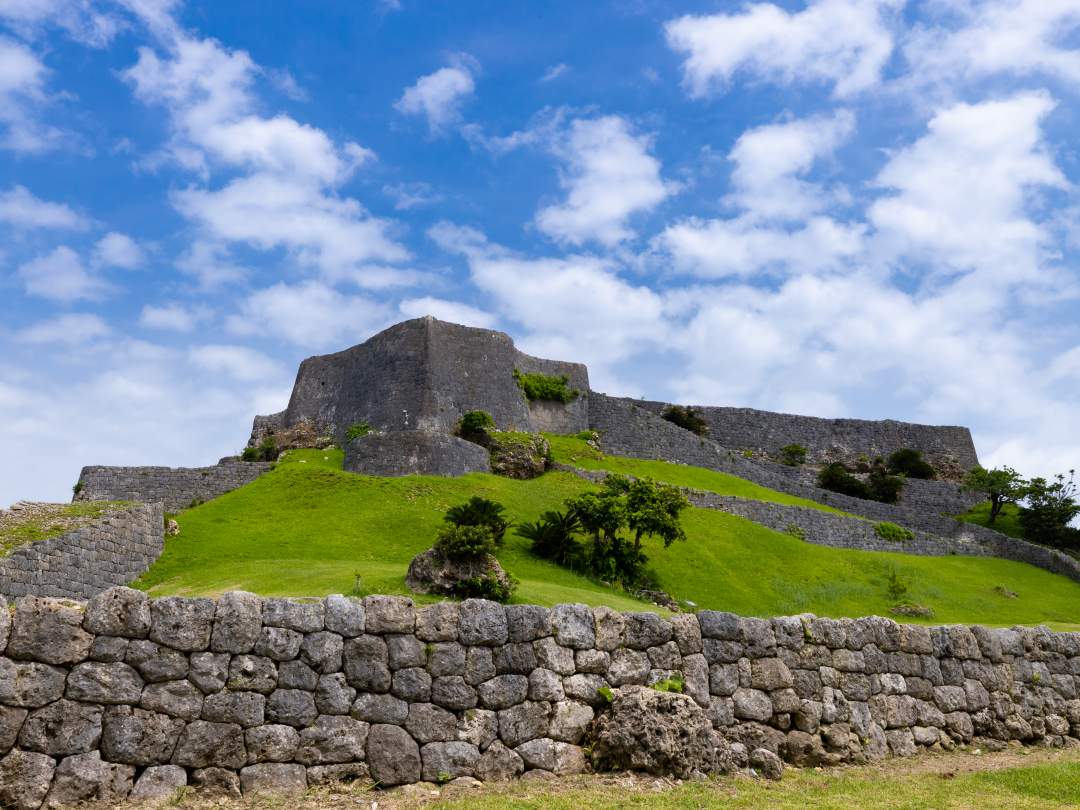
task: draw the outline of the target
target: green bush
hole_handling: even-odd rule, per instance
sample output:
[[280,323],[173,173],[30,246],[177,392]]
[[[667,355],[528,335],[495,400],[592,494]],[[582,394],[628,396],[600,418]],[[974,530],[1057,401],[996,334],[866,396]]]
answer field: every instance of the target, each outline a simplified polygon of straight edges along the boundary
[[906,528],[890,522],[878,522],[874,528],[875,532],[879,537],[892,542],[904,542],[914,539],[914,532]]
[[890,566],[887,572],[886,581],[886,591],[891,602],[897,603],[903,601],[908,592],[908,583],[900,576],[895,567]]
[[785,533],[799,540],[806,541],[806,533],[804,529],[796,524],[792,523],[786,526]]
[[473,410],[464,414],[459,421],[457,433],[462,437],[467,438],[474,436],[483,435],[494,429],[495,423],[491,414],[482,410]]
[[705,420],[690,406],[671,405],[664,409],[661,415],[664,419],[682,428],[701,436],[707,435],[709,429]]
[[540,373],[525,373],[515,369],[512,375],[525,396],[530,401],[539,400],[556,401],[566,404],[578,397],[581,392],[568,388],[569,378],[565,375],[548,375]]
[[352,442],[356,439],[361,438],[371,433],[372,428],[367,421],[363,421],[350,425],[346,430],[345,437],[348,442]]
[[795,467],[800,466],[805,463],[809,449],[802,445],[793,443],[780,448],[781,460],[784,465]]
[[533,553],[542,558],[550,560],[561,566],[573,568],[582,558],[582,548],[573,535],[581,529],[580,520],[571,512],[560,512],[552,510],[544,512],[536,522],[523,522],[515,530],[516,534],[531,542]]
[[870,498],[877,501],[891,504],[897,502],[905,483],[904,476],[890,475],[884,463],[876,462],[869,474],[866,484]]
[[494,501],[474,495],[468,502],[454,506],[447,510],[444,516],[445,521],[456,526],[484,526],[490,531],[494,544],[502,546],[506,530],[513,524],[505,516],[505,507]]
[[468,525],[461,526],[452,524],[441,528],[435,543],[435,548],[444,558],[452,560],[471,560],[493,553],[495,549],[495,542],[490,529],[486,526]]
[[903,475],[908,478],[927,480],[934,479],[936,475],[934,468],[922,457],[922,453],[916,449],[903,448],[893,453],[888,457],[887,466],[888,472],[897,475]]
[[459,581],[454,587],[453,595],[462,599],[474,598],[485,599],[502,603],[508,602],[516,589],[516,583],[514,579],[508,576],[509,583],[502,583],[491,573]]
[[72,488],[73,494],[77,496],[81,492],[83,488],[83,483],[81,480],[75,483]]
[[264,439],[261,444],[256,447],[245,447],[241,454],[241,460],[247,462],[257,462],[276,461],[279,455],[279,452],[274,438],[271,436]]
[[600,434],[594,430],[585,430],[573,435],[573,438],[588,442],[599,442],[600,438]]
[[869,499],[870,495],[867,484],[849,473],[845,465],[840,462],[834,462],[823,467],[818,476],[818,485],[826,490],[863,499]]

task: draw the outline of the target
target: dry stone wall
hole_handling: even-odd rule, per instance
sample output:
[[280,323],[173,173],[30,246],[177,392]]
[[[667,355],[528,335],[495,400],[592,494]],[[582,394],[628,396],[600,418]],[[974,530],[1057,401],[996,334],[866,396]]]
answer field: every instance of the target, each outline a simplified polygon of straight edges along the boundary
[[13,597],[29,594],[86,599],[112,586],[125,585],[149,569],[163,551],[163,517],[161,504],[137,504],[126,509],[113,511],[91,524],[56,537],[19,547],[0,559],[0,594]]
[[371,434],[354,440],[346,445],[343,469],[360,474],[383,476],[429,475],[458,476],[473,472],[491,472],[489,451],[478,445],[447,434],[416,430]]
[[585,743],[592,721],[606,707],[603,689],[651,683],[682,673],[686,694],[704,709],[734,760],[769,751],[799,765],[859,762],[970,742],[992,747],[1010,741],[1075,744],[1080,734],[1080,635],[1037,628],[924,627],[875,618],[834,620],[804,616],[764,620],[711,611],[671,617],[573,605],[548,608],[473,600],[415,608],[409,599],[388,596],[287,600],[231,592],[215,600],[171,597],[152,601],[139,592],[117,587],[83,604],[26,596],[0,608],[0,805],[26,810],[96,800],[159,798],[185,783],[229,792],[295,791],[329,780],[369,776],[384,786],[471,776],[486,780],[512,778],[531,770],[566,775],[587,768]]
[[73,500],[127,500],[148,503],[162,503],[166,512],[177,512],[190,507],[193,503],[206,501],[245,485],[272,469],[272,462],[256,462],[224,461],[215,466],[198,468],[87,466],[82,469],[79,480],[79,491]]

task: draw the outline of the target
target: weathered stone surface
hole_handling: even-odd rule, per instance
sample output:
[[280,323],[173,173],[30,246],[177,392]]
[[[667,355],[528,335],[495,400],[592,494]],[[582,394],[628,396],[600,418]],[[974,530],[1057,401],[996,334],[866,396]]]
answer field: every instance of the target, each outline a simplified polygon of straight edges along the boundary
[[459,608],[457,603],[447,601],[424,607],[416,610],[416,637],[423,642],[445,642],[456,641],[458,636],[459,616]]
[[200,720],[187,724],[180,736],[173,755],[173,763],[191,768],[219,767],[235,769],[245,766],[247,759],[243,730],[238,724],[218,723]]
[[702,652],[702,636],[698,619],[696,615],[683,613],[672,616],[669,620],[672,627],[674,638],[682,655],[690,655]]
[[504,644],[508,638],[508,624],[505,608],[499,603],[481,599],[468,599],[460,604],[459,641],[467,646],[492,646]]
[[778,658],[762,658],[751,661],[751,686],[755,689],[769,691],[793,687],[793,681],[791,673],[787,666]]
[[462,711],[473,708],[478,704],[478,691],[465,682],[464,678],[460,676],[445,676],[433,679],[430,694],[431,703],[453,711]]
[[780,758],[773,752],[767,749],[759,748],[749,752],[749,764],[758,774],[767,779],[778,780],[782,778],[784,765]]
[[[491,650],[497,674],[520,674],[526,676],[536,668],[537,663],[534,649],[532,644],[528,642],[510,643]],[[597,653],[589,649],[588,651],[578,651],[578,653]]]
[[187,676],[205,695],[223,689],[228,678],[228,671],[230,660],[229,654],[201,653],[195,653],[190,656],[190,669]]
[[316,706],[321,714],[332,714],[341,715],[348,714],[358,692],[347,684],[343,673],[336,672],[332,674],[320,676],[314,695]]
[[555,767],[555,745],[552,739],[544,737],[530,740],[517,746],[514,750],[521,758],[527,768],[553,771]]
[[259,656],[264,656],[278,662],[294,660],[299,653],[304,637],[301,633],[284,627],[268,626],[262,627],[253,649],[254,653]]
[[8,753],[0,762],[0,806],[14,810],[37,810],[46,797],[55,771],[56,763],[52,758],[44,754],[15,749]]
[[93,636],[82,629],[84,614],[82,606],[67,600],[46,597],[24,596],[16,600],[6,652],[9,658],[53,664],[71,664],[85,659],[93,642]]
[[[598,674],[604,674],[608,671],[610,664],[610,654],[604,651],[592,649],[578,650],[575,653],[575,664],[578,672]],[[526,672],[531,672],[533,668],[531,666]]]
[[263,600],[263,612],[262,623],[267,626],[281,627],[301,633],[310,633],[324,630],[326,605],[322,599],[314,598],[272,598]]
[[397,633],[398,634],[411,633],[415,632],[416,614],[412,600],[405,597],[387,596],[369,596],[364,598],[363,603],[365,614],[365,633],[377,635]]
[[271,693],[267,699],[265,710],[265,714],[267,722],[289,725],[300,728],[310,725],[318,716],[318,711],[312,694],[306,691],[294,689],[278,689]]
[[242,654],[234,656],[231,660],[229,665],[227,685],[229,689],[239,691],[252,691],[268,694],[274,690],[277,685],[278,677],[277,668],[272,660],[266,657]]
[[352,638],[365,634],[365,614],[362,600],[358,598],[347,597],[342,595],[332,595],[325,598],[325,629],[347,638]]
[[[0,705],[0,756],[5,755],[15,744],[28,713],[27,709],[11,707]],[[0,611],[4,607],[0,605]]]
[[462,559],[453,559],[443,555],[437,548],[431,548],[416,555],[411,560],[406,573],[405,584],[414,593],[450,596],[455,595],[463,582],[483,577],[492,578],[505,587],[510,585],[510,579],[495,556],[490,554]]
[[199,719],[202,711],[204,698],[200,690],[187,680],[179,680],[147,685],[143,691],[139,706],[145,709],[189,720]]
[[646,652],[627,649],[617,649],[611,655],[611,661],[607,675],[608,680],[615,686],[621,686],[631,684],[645,684],[651,665]]
[[594,648],[596,639],[595,622],[590,608],[583,604],[561,604],[555,606],[551,611],[550,618],[552,635],[561,646],[582,650]]
[[31,712],[23,724],[18,740],[19,747],[55,756],[64,756],[88,752],[97,748],[101,737],[103,709],[99,706],[84,704],[66,700],[61,700]]
[[467,683],[474,686],[495,676],[497,672],[494,663],[494,657],[491,648],[485,647],[469,647],[466,651],[466,663],[464,677]]
[[306,769],[301,765],[277,763],[260,763],[241,768],[240,779],[243,795],[247,797],[263,794],[278,796],[286,796],[299,795],[307,789]]
[[591,705],[598,705],[605,700],[600,691],[608,686],[607,682],[603,677],[593,674],[576,674],[563,680],[563,689],[567,698]]
[[409,713],[409,704],[389,694],[374,694],[365,692],[358,695],[351,708],[350,713],[352,717],[373,724],[388,724],[401,725],[405,723]]
[[263,725],[265,718],[266,697],[260,693],[243,691],[224,691],[207,696],[202,706],[201,718],[205,720],[218,723],[234,723],[246,728]]
[[723,745],[704,711],[689,697],[676,693],[666,693],[639,686],[627,686],[616,691],[611,705],[597,717],[589,736],[592,747],[592,763],[597,770],[630,770],[688,778],[695,770],[707,773],[728,768],[726,757],[718,755],[718,749]]
[[529,682],[528,699],[535,701],[560,701],[566,696],[562,684],[562,677],[550,670],[537,667],[529,676]]
[[300,652],[301,660],[310,666],[321,675],[339,671],[342,665],[343,645],[343,639],[340,635],[327,631],[320,631],[305,635]]
[[592,609],[596,636],[596,645],[597,649],[610,652],[622,646],[625,623],[622,614],[608,607],[601,606]]
[[66,674],[64,670],[53,666],[36,662],[18,662],[5,658],[0,658],[0,702],[14,707],[35,708],[45,705],[63,696]]
[[137,766],[147,766],[167,763],[171,760],[177,741],[184,726],[184,720],[166,715],[126,706],[115,706],[105,710],[102,727],[101,750],[107,760]]
[[187,773],[184,768],[174,765],[159,765],[146,768],[135,783],[129,798],[134,802],[156,802],[165,800],[174,796],[178,790],[188,785]]
[[532,605],[508,605],[505,609],[508,626],[508,642],[513,643],[530,642],[549,635],[551,631],[550,611],[546,608]]
[[138,704],[142,694],[143,680],[133,668],[123,663],[85,662],[74,667],[67,678],[66,697],[74,700],[104,704]]
[[432,742],[442,742],[454,740],[457,736],[457,720],[454,714],[431,704],[424,704],[419,703],[410,705],[405,727],[409,733],[421,744]]
[[372,779],[379,785],[386,787],[419,781],[422,774],[422,762],[419,747],[414,739],[403,729],[395,725],[378,724],[370,727],[366,747],[366,757],[370,770]]
[[183,678],[189,673],[189,663],[188,656],[177,650],[156,643],[152,641],[139,639],[128,643],[123,661],[136,669],[147,682],[162,682]]
[[515,748],[523,743],[546,735],[550,724],[551,708],[548,703],[528,701],[498,712],[499,736],[507,746]]
[[524,763],[521,757],[496,739],[481,756],[477,762],[475,770],[476,777],[484,781],[503,781],[516,778],[524,772]]
[[300,737],[299,732],[292,726],[267,724],[248,728],[244,733],[245,744],[248,756],[248,762],[252,764],[262,762],[287,762],[293,759],[299,745]]
[[140,639],[148,635],[151,624],[150,600],[146,593],[125,587],[113,587],[91,598],[87,603],[83,624],[84,629],[91,633],[101,636],[113,636]]
[[191,776],[191,784],[201,796],[237,799],[241,798],[241,786],[239,776],[232,771],[215,767],[211,767],[194,770]]
[[762,722],[766,721],[772,716],[773,710],[772,702],[768,695],[759,690],[739,688],[733,693],[735,716],[740,719],[751,720]]
[[391,674],[388,664],[388,656],[387,645],[382,638],[372,635],[365,635],[345,641],[343,652],[343,661],[344,671],[349,685],[361,692],[389,692],[392,681]]
[[295,761],[305,765],[318,765],[344,763],[365,758],[365,748],[369,727],[367,723],[346,716],[330,715],[321,715],[312,725],[300,731],[300,743],[295,755]]
[[664,644],[671,640],[673,633],[671,625],[655,613],[646,612],[624,614],[624,629],[623,634],[625,647],[636,650],[644,650]]
[[151,625],[149,638],[160,644],[184,651],[205,651],[209,645],[216,605],[211,599],[194,599],[178,597],[167,597],[151,601]]
[[479,702],[482,707],[495,710],[508,708],[524,701],[528,695],[529,681],[524,675],[501,675],[480,684],[478,688]]
[[317,688],[319,675],[310,667],[298,659],[292,661],[280,662],[277,666],[277,687],[281,689],[299,689],[312,692]]
[[307,768],[307,776],[309,786],[327,785],[337,783],[346,783],[358,780],[367,780],[370,776],[370,770],[365,762],[352,762],[337,764],[311,766]]
[[218,599],[210,644],[211,652],[250,653],[259,637],[262,625],[262,601],[257,595],[246,592],[236,591],[225,593]]
[[424,669],[414,667],[407,669],[403,669],[393,673],[391,691],[393,695],[408,702],[426,702],[430,701],[432,678]]
[[707,610],[696,613],[703,638],[708,638],[729,641],[733,641],[739,639],[739,617],[731,613]]
[[103,762],[98,751],[65,757],[55,771],[53,782],[43,805],[47,808],[64,807],[91,802],[115,803],[127,798],[132,789],[135,770],[134,766]]
[[421,749],[422,769],[422,780],[431,782],[442,783],[461,776],[474,776],[480,757],[480,753],[477,747],[469,743],[460,741],[450,741],[448,742],[437,742],[425,744]]
[[104,635],[95,637],[88,656],[91,660],[109,663],[124,661],[129,644],[129,639]]
[[455,641],[449,642],[429,643],[426,650],[427,656],[427,670],[434,677],[444,676],[463,675],[466,669],[466,648]]
[[554,740],[577,744],[583,737],[588,726],[594,718],[594,710],[590,707],[574,701],[560,701],[553,704],[548,735]]

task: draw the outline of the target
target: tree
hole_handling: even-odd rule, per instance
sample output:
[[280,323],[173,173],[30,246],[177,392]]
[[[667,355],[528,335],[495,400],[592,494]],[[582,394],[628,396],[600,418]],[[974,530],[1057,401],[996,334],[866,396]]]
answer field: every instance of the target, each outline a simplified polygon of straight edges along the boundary
[[995,468],[991,470],[978,466],[968,472],[962,486],[968,491],[984,495],[991,503],[989,522],[991,526],[1006,504],[1015,504],[1024,497],[1026,483],[1015,470],[1009,467]]
[[923,458],[921,451],[908,448],[902,448],[891,454],[888,458],[887,466],[890,473],[901,475],[911,478],[929,480],[933,479],[937,476],[932,465]]
[[1024,493],[1024,504],[1020,510],[1019,521],[1024,531],[1025,539],[1048,546],[1073,549],[1080,548],[1080,530],[1069,525],[1080,513],[1080,505],[1076,502],[1077,486],[1074,480],[1075,471],[1070,470],[1068,479],[1062,473],[1055,476],[1052,483],[1043,478],[1034,478],[1029,481]]

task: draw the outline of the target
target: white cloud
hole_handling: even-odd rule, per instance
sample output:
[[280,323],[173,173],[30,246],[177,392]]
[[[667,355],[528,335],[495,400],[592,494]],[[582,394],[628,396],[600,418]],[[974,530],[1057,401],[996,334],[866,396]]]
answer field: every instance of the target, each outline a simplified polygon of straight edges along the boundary
[[86,269],[79,255],[67,246],[59,246],[50,253],[27,262],[18,268],[17,272],[23,283],[27,294],[61,302],[72,302],[85,299],[90,300],[102,298],[110,288],[108,284]]
[[86,218],[65,204],[50,202],[37,198],[22,185],[16,185],[7,191],[0,191],[0,222],[6,223],[19,229],[40,228],[81,230],[89,226]]
[[213,344],[193,347],[189,351],[189,359],[196,366],[204,370],[225,375],[242,382],[270,381],[283,376],[284,372],[281,366],[262,353],[245,346]]
[[16,338],[19,342],[31,344],[62,344],[79,346],[109,335],[111,331],[106,322],[96,315],[71,313],[39,322],[17,333]]
[[552,148],[565,166],[560,183],[568,193],[564,202],[543,208],[537,214],[536,221],[538,229],[560,242],[579,246],[589,240],[612,246],[635,235],[626,222],[634,215],[651,210],[674,192],[677,186],[662,179],[660,162],[649,153],[651,142],[647,136],[636,135],[624,119],[616,115],[598,118],[574,120],[565,136],[554,141]]
[[171,304],[170,305],[160,306],[145,305],[142,310],[139,322],[144,327],[156,329],[180,332],[191,332],[199,319],[199,314],[179,305]]
[[110,232],[100,239],[95,246],[94,253],[94,261],[98,266],[126,269],[136,269],[143,265],[146,259],[144,250],[132,239],[126,235],[116,232]]
[[408,318],[416,318],[430,315],[438,319],[464,325],[492,329],[498,325],[498,317],[493,314],[458,302],[428,296],[420,298],[414,298],[401,301],[399,311]]
[[366,297],[345,295],[324,284],[313,282],[291,285],[282,282],[254,293],[242,303],[238,312],[227,319],[227,330],[238,335],[265,335],[283,339],[307,349],[340,348],[342,343],[368,335],[390,321],[390,310]]
[[876,184],[893,192],[875,202],[868,211],[869,219],[878,230],[880,247],[886,257],[922,260],[951,271],[979,271],[985,284],[993,279],[1032,283],[1044,280],[1043,253],[1049,235],[1044,227],[1033,221],[1026,210],[1033,194],[1044,188],[1066,188],[1069,184],[1049,155],[1040,124],[1056,104],[1046,93],[1027,93],[979,104],[958,104],[938,112],[928,124],[926,136],[894,154],[878,176]]
[[61,131],[38,120],[39,109],[49,101],[45,91],[46,67],[29,48],[0,34],[0,147],[19,153],[41,153],[56,146],[66,138]]
[[998,74],[1050,76],[1073,84],[1080,83],[1080,49],[1066,47],[1080,26],[1080,5],[1074,0],[968,0],[964,2],[944,2],[938,1],[938,9],[946,12],[941,25],[916,25],[904,47],[904,54],[917,83],[928,83],[949,86]]
[[669,46],[683,55],[684,86],[692,96],[701,97],[715,91],[724,91],[740,71],[758,79],[786,85],[811,81],[831,84],[837,98],[853,95],[876,85],[895,45],[888,21],[891,12],[902,7],[906,0],[814,0],[803,10],[791,13],[772,3],[749,3],[738,13],[703,16],[688,15],[668,22],[664,28]]
[[89,0],[4,0],[0,5],[0,19],[25,36],[34,36],[44,27],[54,25],[64,30],[67,34],[80,43],[98,48],[106,46],[124,26],[124,21],[114,14],[103,13]]
[[564,63],[558,63],[548,68],[543,75],[540,80],[543,83],[552,81],[566,74],[571,69]]
[[178,257],[175,263],[180,271],[195,278],[200,288],[209,290],[241,282],[250,275],[250,270],[231,261],[227,247],[217,242],[198,239],[183,253]]
[[405,211],[434,204],[442,200],[442,196],[436,193],[428,183],[422,182],[414,182],[382,186],[382,192],[394,200],[395,210]]
[[403,115],[425,116],[431,134],[436,135],[444,133],[461,119],[461,108],[465,102],[475,91],[474,73],[477,69],[477,62],[467,55],[461,55],[449,66],[441,68],[430,74],[420,77],[415,84],[407,88],[393,107]]

